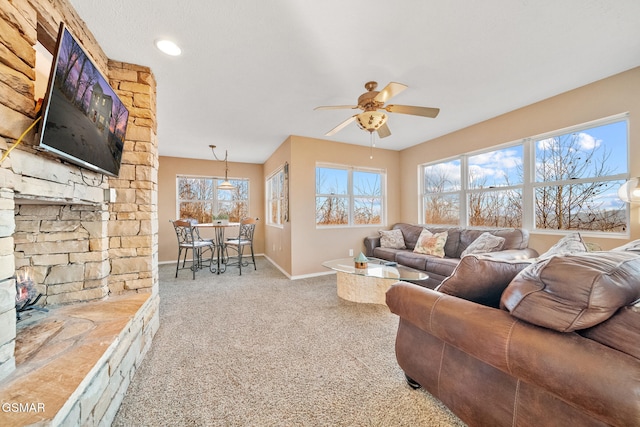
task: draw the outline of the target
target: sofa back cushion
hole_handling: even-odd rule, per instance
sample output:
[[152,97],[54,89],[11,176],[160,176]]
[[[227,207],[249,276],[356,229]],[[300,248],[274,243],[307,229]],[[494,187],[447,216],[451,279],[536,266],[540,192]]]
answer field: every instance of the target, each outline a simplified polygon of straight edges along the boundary
[[607,320],[621,307],[631,304],[640,299],[640,257],[636,254],[624,251],[609,251],[607,252],[589,252],[556,256],[536,262],[519,273],[504,291],[501,300],[501,307],[506,308],[513,316],[537,325],[563,332],[568,332],[588,328]]
[[458,248],[460,237],[460,228],[453,226],[428,226],[424,227],[420,225],[416,225],[404,223],[397,223],[392,228],[401,230],[404,236],[407,249],[414,250],[419,237],[423,229],[425,228],[434,234],[445,232],[447,232],[447,239],[444,247],[445,257],[452,258],[459,258]]
[[397,223],[391,229],[400,229],[404,237],[406,248],[413,251],[417,241],[421,233],[424,228],[435,234],[447,231],[448,236],[444,249],[446,258],[461,258],[461,253],[476,239],[483,233],[487,232],[505,239],[502,250],[527,248],[529,236],[528,230],[512,228],[497,228],[499,229],[488,228],[468,229],[455,226],[424,226],[405,223]]
[[456,257],[460,258],[463,251],[483,233],[487,232],[495,236],[501,237],[505,239],[501,250],[514,249],[525,249],[528,245],[529,233],[526,229],[506,228],[495,229],[487,228],[474,228],[472,229],[462,229],[460,236],[460,240]]

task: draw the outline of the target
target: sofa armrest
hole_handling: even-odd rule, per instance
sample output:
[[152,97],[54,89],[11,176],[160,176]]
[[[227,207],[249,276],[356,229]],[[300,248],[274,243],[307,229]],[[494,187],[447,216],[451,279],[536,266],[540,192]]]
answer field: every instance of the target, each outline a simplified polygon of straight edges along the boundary
[[537,258],[540,255],[537,251],[531,248],[526,248],[522,249],[511,249],[481,254],[484,256],[500,260],[524,260]]
[[372,257],[374,256],[373,252],[374,248],[379,247],[380,245],[380,237],[378,236],[369,236],[364,239],[365,253],[366,257]]
[[[400,328],[407,322],[445,343],[518,379],[546,390],[572,406],[582,408],[593,416],[621,425],[634,424],[640,417],[640,402],[637,398],[640,382],[635,374],[640,372],[640,360],[573,333],[561,333],[529,324],[513,317],[505,311],[488,307],[405,282],[397,282],[387,291],[386,302],[391,311],[401,317]],[[602,384],[616,385],[603,388]]]

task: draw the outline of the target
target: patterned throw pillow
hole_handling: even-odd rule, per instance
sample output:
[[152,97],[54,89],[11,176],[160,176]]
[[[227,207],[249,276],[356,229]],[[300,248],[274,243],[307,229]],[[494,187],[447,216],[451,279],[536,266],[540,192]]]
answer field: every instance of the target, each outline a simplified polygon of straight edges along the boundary
[[423,229],[415,245],[414,252],[417,253],[436,256],[436,257],[443,258],[445,254],[444,249],[447,240],[448,234],[446,231],[434,234],[427,229]]
[[588,249],[579,232],[573,232],[560,239],[560,240],[547,251],[538,257],[539,260],[544,260],[556,255],[563,255],[575,253],[588,252]]
[[471,254],[477,254],[493,252],[500,251],[504,244],[505,240],[503,237],[495,236],[488,232],[484,232],[475,240],[462,252],[461,257]]
[[380,243],[382,248],[398,249],[406,249],[404,237],[400,229],[396,229],[387,231],[383,230],[379,230],[380,239]]

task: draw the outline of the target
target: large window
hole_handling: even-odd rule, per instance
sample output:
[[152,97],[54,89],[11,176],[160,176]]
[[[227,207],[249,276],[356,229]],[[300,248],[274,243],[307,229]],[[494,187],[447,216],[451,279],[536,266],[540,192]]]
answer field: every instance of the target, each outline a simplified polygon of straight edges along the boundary
[[617,197],[617,189],[625,182],[627,175],[627,121],[624,120],[557,134],[553,134],[535,139],[535,228],[544,229],[605,231],[610,232],[622,232],[627,230],[627,217],[626,204]]
[[512,145],[422,166],[422,219],[423,223],[505,227],[521,227],[540,230],[575,230],[599,232],[622,233],[628,229],[628,206],[618,198],[616,192],[628,177],[628,125],[626,117],[619,116],[527,139]]
[[316,169],[316,224],[322,226],[383,224],[384,208],[384,188],[386,176],[383,171],[331,165],[318,165]]
[[285,180],[284,168],[282,168],[268,178],[266,183],[267,201],[267,223],[271,225],[281,225],[285,222],[284,213],[285,209],[284,202],[285,204],[284,190],[284,178]]
[[217,188],[224,180],[220,178],[206,177],[177,176],[177,214],[179,218],[185,218],[194,219],[201,223],[211,223],[214,215],[226,214],[231,222],[238,222],[249,214],[249,179],[230,179],[229,181],[235,186],[235,190],[223,190]]

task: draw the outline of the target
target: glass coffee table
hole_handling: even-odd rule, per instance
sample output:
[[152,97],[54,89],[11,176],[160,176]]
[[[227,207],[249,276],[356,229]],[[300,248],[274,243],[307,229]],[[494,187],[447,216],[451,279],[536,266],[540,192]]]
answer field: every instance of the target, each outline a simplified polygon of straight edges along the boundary
[[355,269],[354,258],[343,258],[324,262],[321,265],[337,272],[337,293],[339,297],[349,301],[361,303],[386,304],[386,292],[392,284],[400,280],[408,280],[415,281],[424,280],[429,277],[425,272],[400,265],[385,260],[374,258],[368,258],[367,269]]

